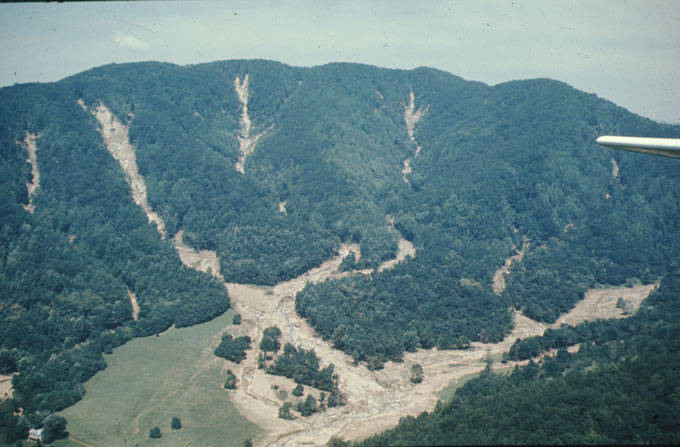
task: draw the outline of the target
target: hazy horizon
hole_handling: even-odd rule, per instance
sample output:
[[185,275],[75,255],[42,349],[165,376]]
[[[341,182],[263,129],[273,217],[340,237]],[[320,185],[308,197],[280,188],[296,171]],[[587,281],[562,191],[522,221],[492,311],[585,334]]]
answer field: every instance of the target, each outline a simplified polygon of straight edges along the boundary
[[680,79],[675,75],[680,65],[680,3],[664,0],[622,3],[617,1],[585,2],[493,1],[480,3],[468,1],[399,2],[373,1],[294,0],[274,3],[238,1],[214,2],[109,2],[0,4],[0,56],[6,62],[0,70],[0,86],[31,82],[50,82],[108,63],[159,61],[183,65],[234,59],[269,59],[295,66],[315,66],[333,62],[354,62],[389,68],[411,69],[422,65],[442,70],[463,78],[493,85],[511,80],[549,77],[612,101],[640,115],[664,122],[680,123]]

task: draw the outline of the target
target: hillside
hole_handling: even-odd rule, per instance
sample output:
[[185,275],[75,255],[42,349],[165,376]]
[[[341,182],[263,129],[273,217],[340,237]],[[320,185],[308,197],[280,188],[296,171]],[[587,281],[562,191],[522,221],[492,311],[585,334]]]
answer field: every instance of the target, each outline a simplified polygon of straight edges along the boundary
[[[680,242],[680,168],[667,160],[603,149],[593,142],[601,133],[679,137],[680,127],[653,123],[602,99],[546,78],[488,86],[427,67],[405,72],[347,63],[300,69],[273,62],[241,60],[182,67],[159,63],[107,65],[49,84],[26,84],[0,89],[0,179],[2,216],[0,236],[0,374],[18,373],[13,380],[14,399],[2,403],[3,435],[7,441],[83,397],[82,383],[105,366],[101,355],[130,339],[208,321],[229,309],[229,298],[222,282],[272,286],[301,276],[351,245],[339,268],[347,273],[326,281],[308,284],[295,296],[295,311],[326,341],[374,371],[416,349],[462,349],[474,342],[498,343],[513,330],[513,308],[538,322],[553,323],[583,298],[585,291],[600,285],[654,282],[676,271]],[[497,270],[522,248],[522,254],[505,277],[505,287],[492,287]],[[181,254],[204,253],[212,257],[182,265]],[[410,247],[402,262],[383,268],[403,247]],[[17,406],[24,410],[20,421],[10,415]]]

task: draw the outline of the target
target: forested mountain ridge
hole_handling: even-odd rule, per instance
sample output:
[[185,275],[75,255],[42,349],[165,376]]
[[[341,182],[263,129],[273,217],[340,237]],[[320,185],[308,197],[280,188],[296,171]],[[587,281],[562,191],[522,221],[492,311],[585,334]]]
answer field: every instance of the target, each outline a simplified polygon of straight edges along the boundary
[[[80,383],[105,366],[100,354],[135,336],[157,333],[174,324],[181,326],[208,320],[228,309],[227,293],[215,279],[182,267],[170,240],[180,230],[193,248],[216,250],[223,277],[229,282],[273,284],[299,275],[334,255],[342,241],[361,244],[361,259],[347,259],[348,268],[371,268],[394,256],[400,235],[415,244],[417,256],[391,270],[308,286],[297,297],[296,310],[338,348],[378,368],[386,359],[398,359],[405,350],[460,347],[473,340],[498,341],[512,328],[511,305],[537,320],[552,322],[596,284],[620,284],[634,277],[650,283],[668,272],[680,251],[680,169],[667,160],[611,151],[594,145],[595,137],[604,133],[678,137],[680,128],[640,118],[600,98],[548,79],[509,82],[491,87],[426,67],[404,72],[354,64],[335,64],[303,69],[267,61],[230,61],[184,67],[158,63],[107,65],[49,84],[26,84],[0,89],[2,222],[0,250],[2,302],[0,373],[20,372],[14,380],[16,403],[34,420],[74,402],[84,393]],[[133,201],[123,172],[104,147],[97,119],[89,112],[102,103],[127,127],[151,208],[164,220],[168,236],[164,239]],[[237,168],[243,102],[234,85],[247,77],[251,135],[261,135],[240,172]],[[502,296],[492,293],[492,275],[525,237],[532,242],[522,262],[514,267]],[[29,201],[26,183],[33,180],[23,140],[34,134],[41,184]],[[415,110],[425,111],[409,136],[405,115],[412,94]],[[128,292],[134,293],[141,309],[134,320]],[[412,169],[405,180],[402,168],[408,158]],[[386,215],[393,217],[395,232],[386,222]]]

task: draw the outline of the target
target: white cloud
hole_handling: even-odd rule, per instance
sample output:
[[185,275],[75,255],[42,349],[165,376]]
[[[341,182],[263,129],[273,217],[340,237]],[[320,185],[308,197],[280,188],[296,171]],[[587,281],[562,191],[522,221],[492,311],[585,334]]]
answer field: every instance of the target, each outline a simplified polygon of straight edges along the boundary
[[136,50],[145,51],[151,49],[151,45],[131,35],[118,32],[114,38],[115,43],[122,47],[131,49]]

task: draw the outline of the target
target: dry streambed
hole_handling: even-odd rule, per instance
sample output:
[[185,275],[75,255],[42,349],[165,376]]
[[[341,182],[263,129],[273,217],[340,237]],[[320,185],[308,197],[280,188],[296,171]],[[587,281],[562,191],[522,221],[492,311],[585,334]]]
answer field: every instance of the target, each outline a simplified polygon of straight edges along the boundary
[[[278,398],[273,386],[290,391],[295,385],[292,380],[268,375],[257,369],[256,349],[250,351],[247,359],[237,366],[225,361],[224,369],[233,369],[240,380],[239,389],[232,393],[232,402],[243,415],[267,431],[257,440],[259,445],[324,445],[333,435],[348,439],[361,439],[394,426],[402,416],[415,415],[434,409],[440,391],[452,382],[484,368],[486,359],[506,352],[517,338],[542,334],[549,325],[536,322],[515,311],[515,328],[503,341],[495,344],[472,343],[471,349],[446,351],[426,350],[405,354],[403,363],[388,362],[382,371],[369,371],[364,365],[355,365],[349,356],[332,348],[331,344],[315,336],[313,329],[294,312],[294,296],[309,282],[319,282],[329,278],[340,278],[351,273],[337,271],[342,259],[350,253],[358,253],[359,247],[354,244],[344,244],[337,256],[297,278],[279,284],[272,288],[234,284],[227,284],[234,309],[243,315],[243,323],[236,331],[250,336],[254,346],[258,345],[264,329],[270,326],[278,326],[282,331],[282,340],[307,349],[314,349],[324,366],[333,363],[340,378],[340,389],[347,397],[347,405],[308,417],[289,421],[278,418],[278,409],[282,403]],[[591,290],[575,308],[555,323],[553,328],[565,323],[574,325],[586,320],[620,317],[635,311],[645,297],[654,289],[655,285],[626,288]],[[416,362],[423,367],[424,381],[416,386],[410,382],[410,368]],[[397,259],[403,259],[414,254],[413,247],[402,241]],[[626,302],[625,310],[616,306],[619,297]],[[180,253],[186,259],[186,247]],[[390,268],[385,263],[381,268]],[[197,251],[193,256],[201,257]]]

